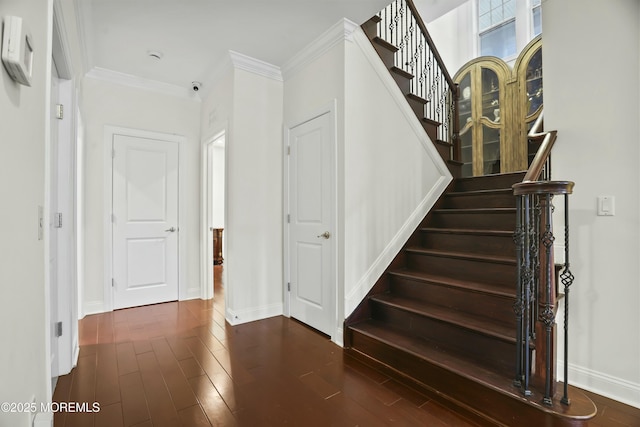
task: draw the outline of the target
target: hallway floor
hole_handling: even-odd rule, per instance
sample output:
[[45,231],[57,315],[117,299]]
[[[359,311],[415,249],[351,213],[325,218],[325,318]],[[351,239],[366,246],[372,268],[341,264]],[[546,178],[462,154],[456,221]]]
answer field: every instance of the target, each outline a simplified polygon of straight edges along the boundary
[[[232,327],[225,325],[223,288],[221,284],[221,266],[216,266],[216,297],[210,301],[195,300],[146,306],[89,316],[80,321],[80,355],[77,367],[68,375],[59,378],[54,397],[56,402],[99,402],[101,411],[94,413],[55,413],[55,427],[184,426],[378,426],[389,425],[412,426],[472,426],[476,424],[346,355],[326,337],[291,319],[277,317]],[[640,411],[603,398],[598,407],[605,408],[592,426],[640,426]]]

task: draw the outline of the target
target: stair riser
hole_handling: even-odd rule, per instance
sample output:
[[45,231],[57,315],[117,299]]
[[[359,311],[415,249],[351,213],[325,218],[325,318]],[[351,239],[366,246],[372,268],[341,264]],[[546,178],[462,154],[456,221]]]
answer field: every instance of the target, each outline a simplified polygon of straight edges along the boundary
[[450,160],[451,158],[451,150],[450,146],[436,143],[435,145],[441,157],[445,160]]
[[413,280],[402,277],[391,275],[391,292],[394,294],[451,308],[468,313],[496,320],[505,325],[512,325],[515,331],[516,323],[515,315],[512,308],[515,299],[506,296],[475,292],[464,289],[440,285],[422,281]]
[[412,109],[418,118],[423,117],[424,117],[425,111],[425,104],[409,97],[407,97],[407,100]]
[[461,192],[464,191],[499,189],[511,188],[511,186],[517,182],[521,182],[524,177],[524,173],[514,173],[510,174],[491,175],[480,177],[476,177],[469,179],[461,179],[456,182],[455,191]]
[[405,95],[410,93],[410,79],[404,76],[394,72],[390,72],[393,78],[394,79],[401,90],[404,95],[405,93]]
[[395,58],[395,52],[391,51],[386,47],[376,43],[373,43],[372,45],[380,57],[384,64],[388,68],[394,66]]
[[437,137],[439,125],[435,123],[429,122],[422,120],[421,123],[427,134],[432,141],[435,141],[439,138]]
[[515,289],[516,277],[516,269],[515,265],[454,258],[443,257],[407,252],[407,266],[409,269],[437,275],[446,276],[456,279],[469,280],[484,283],[492,283],[503,286],[507,289]]
[[588,421],[565,419],[543,412],[519,399],[515,399],[505,394],[426,361],[412,354],[400,351],[389,345],[354,331],[353,336],[353,350],[347,350],[356,357],[360,357],[388,374],[406,375],[425,389],[435,395],[476,414],[480,414],[488,420],[494,420],[498,425],[526,427],[535,427],[546,426],[550,427],[583,426],[588,425]]
[[496,208],[516,208],[516,198],[512,193],[502,192],[498,194],[478,194],[461,196],[457,195],[445,197],[444,202],[444,207],[454,209]]
[[515,257],[516,251],[512,236],[479,235],[431,232],[425,231],[421,233],[421,243],[423,248],[430,249],[436,249],[453,252],[462,252],[481,255],[495,255]]
[[439,346],[466,354],[473,357],[484,365],[508,372],[515,372],[515,344],[451,324],[402,310],[397,308],[372,301],[372,312],[374,319],[385,322],[394,327],[400,328],[414,336],[428,340]]
[[498,230],[507,231],[511,231],[515,230],[516,215],[515,212],[499,212],[485,213],[449,212],[443,211],[441,212],[433,212],[430,223],[431,227],[455,228],[464,229]]

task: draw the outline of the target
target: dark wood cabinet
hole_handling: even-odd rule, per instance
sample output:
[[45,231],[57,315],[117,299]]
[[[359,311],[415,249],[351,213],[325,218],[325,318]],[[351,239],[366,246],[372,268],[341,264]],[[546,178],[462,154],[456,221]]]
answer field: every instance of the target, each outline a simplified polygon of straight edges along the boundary
[[223,230],[222,228],[212,229],[213,233],[213,261],[214,265],[219,265],[223,263],[222,242]]

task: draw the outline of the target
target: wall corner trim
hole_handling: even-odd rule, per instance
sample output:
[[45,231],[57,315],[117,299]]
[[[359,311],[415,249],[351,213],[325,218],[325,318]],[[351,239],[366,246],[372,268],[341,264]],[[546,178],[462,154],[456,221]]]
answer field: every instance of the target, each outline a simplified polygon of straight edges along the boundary
[[239,69],[258,75],[278,81],[283,81],[282,74],[279,67],[261,60],[253,58],[235,51],[230,50],[229,54],[234,68]]
[[286,80],[315,60],[320,57],[337,44],[346,40],[352,41],[353,34],[359,25],[345,18],[339,21],[284,63],[282,67],[282,74]]

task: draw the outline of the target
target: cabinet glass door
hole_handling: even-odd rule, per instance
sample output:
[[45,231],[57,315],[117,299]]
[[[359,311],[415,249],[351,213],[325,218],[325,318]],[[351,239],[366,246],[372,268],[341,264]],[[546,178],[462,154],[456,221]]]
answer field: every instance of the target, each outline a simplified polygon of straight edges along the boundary
[[527,66],[526,73],[526,82],[527,110],[526,117],[533,115],[542,106],[543,102],[542,61],[542,50],[538,49],[533,55]]
[[460,97],[458,104],[460,131],[461,159],[462,163],[462,177],[473,176],[473,127],[472,104],[472,97],[471,72],[468,72],[459,83]]
[[481,67],[481,82],[482,98],[481,103],[482,109],[481,116],[482,129],[480,135],[481,147],[481,162],[478,166],[477,175],[483,175],[500,173],[501,169],[501,158],[500,121],[500,81],[497,74],[493,69]]

